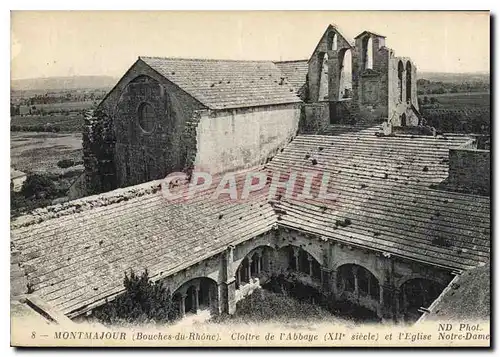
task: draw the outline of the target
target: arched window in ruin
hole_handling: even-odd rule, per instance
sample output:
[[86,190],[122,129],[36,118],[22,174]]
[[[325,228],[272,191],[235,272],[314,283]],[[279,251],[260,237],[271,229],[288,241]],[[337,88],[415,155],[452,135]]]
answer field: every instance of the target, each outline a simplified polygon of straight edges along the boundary
[[402,127],[406,126],[406,115],[404,112],[401,116],[401,125]]
[[338,44],[337,46],[338,37],[337,34],[333,34],[331,45],[330,49],[336,51],[338,47],[337,48]]
[[373,69],[373,42],[371,37],[370,37],[367,43],[367,52],[366,65],[366,69]]
[[329,75],[328,57],[328,53],[320,53],[319,57],[320,61],[320,71],[319,92],[318,101],[321,101],[328,100]]
[[366,37],[362,42],[362,48],[363,68],[364,70],[369,69],[373,69],[373,41],[371,37]]
[[402,102],[403,100],[403,83],[404,67],[403,62],[400,60],[398,63],[398,81],[399,97],[399,101]]
[[367,297],[378,301],[380,298],[380,289],[378,280],[370,271],[363,267],[355,264],[345,264],[338,268],[337,273],[337,283],[340,293],[347,292],[360,297]]
[[412,73],[412,67],[410,62],[409,60],[406,64],[406,100],[407,102],[411,102],[412,82],[412,77],[411,79]]
[[350,49],[346,49],[339,54],[340,71],[339,92],[339,99],[344,99],[352,97],[352,54]]

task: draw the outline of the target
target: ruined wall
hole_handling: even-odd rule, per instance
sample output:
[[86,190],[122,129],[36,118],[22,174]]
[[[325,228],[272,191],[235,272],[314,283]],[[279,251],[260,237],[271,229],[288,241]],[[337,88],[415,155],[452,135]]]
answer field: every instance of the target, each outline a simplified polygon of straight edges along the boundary
[[329,102],[324,102],[322,103],[310,103],[304,104],[303,109],[305,118],[304,125],[301,125],[300,132],[303,133],[321,133],[329,124]]
[[453,186],[462,191],[474,193],[478,193],[489,194],[491,187],[491,171],[490,167],[491,159],[489,150],[469,149],[462,148],[458,149],[449,149],[449,183]]
[[[345,51],[351,49],[350,45],[340,32],[333,26],[329,26],[321,38],[309,61],[308,80],[308,85],[309,95],[308,102],[335,101],[339,100],[339,87],[341,75],[341,67]],[[325,62],[325,56],[328,58]],[[322,93],[327,95],[320,95]]]
[[114,155],[115,141],[112,118],[103,111],[98,109],[94,112],[87,112],[84,119],[84,123],[82,139],[84,168],[85,167],[82,186],[84,186],[87,195],[108,191],[117,187]]
[[[164,177],[170,172],[184,170],[187,162],[187,151],[188,143],[184,140],[190,140],[185,134],[186,122],[192,119],[195,111],[204,108],[199,102],[147,66],[142,61],[138,60],[103,101],[98,107],[113,119],[113,127],[115,140],[113,157],[116,174],[116,184],[121,187],[128,186]],[[144,105],[148,105],[148,111],[143,111]]]
[[[385,38],[368,33],[363,36],[356,38],[354,51],[352,57],[353,88],[352,111],[359,121],[378,123],[388,117],[388,107],[389,85],[388,66],[390,54],[390,50],[385,47]],[[371,38],[372,68],[367,68],[367,47],[370,43]]]
[[284,147],[297,132],[301,113],[300,104],[284,104],[278,105],[244,108],[216,111],[206,111],[200,112],[201,117],[197,126],[197,145],[195,166],[213,173],[218,173],[241,168],[248,168],[265,162],[268,158],[276,153],[278,149]]
[[[417,70],[416,66],[409,58],[403,57],[394,57],[392,50],[389,62],[389,97],[388,108],[389,116],[388,121],[395,126],[402,126],[403,123],[407,126],[416,126],[420,124],[418,113],[414,109],[418,111],[417,80],[416,74]],[[408,82],[408,73],[410,73],[410,82],[411,100],[407,99]],[[399,69],[400,63],[403,69],[401,74],[402,80],[399,79]],[[411,71],[407,72],[407,66],[411,66]],[[403,113],[405,116],[403,120]]]

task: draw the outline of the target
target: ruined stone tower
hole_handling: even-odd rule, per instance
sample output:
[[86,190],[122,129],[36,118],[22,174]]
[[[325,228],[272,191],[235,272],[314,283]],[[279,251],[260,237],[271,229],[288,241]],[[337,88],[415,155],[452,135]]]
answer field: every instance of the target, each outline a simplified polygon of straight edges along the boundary
[[[416,81],[416,66],[409,58],[396,57],[393,50],[385,46],[385,36],[367,31],[361,33],[350,43],[342,34],[336,26],[330,24],[321,38],[308,63],[307,90],[308,96],[305,100],[306,131],[320,131],[331,124],[354,124],[387,122],[394,126],[416,126],[422,122],[418,109]],[[345,71],[349,66],[351,71]]]

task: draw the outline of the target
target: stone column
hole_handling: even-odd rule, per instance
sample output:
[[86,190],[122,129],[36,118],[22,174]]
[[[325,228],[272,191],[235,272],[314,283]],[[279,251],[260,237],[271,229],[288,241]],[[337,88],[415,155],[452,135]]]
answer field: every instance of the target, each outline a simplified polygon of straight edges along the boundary
[[334,298],[337,299],[338,299],[338,292],[337,271],[336,269],[332,269],[329,274],[330,274],[330,284],[331,292]]
[[252,259],[248,259],[247,271],[248,281],[249,282],[251,282],[252,275],[251,274]]
[[313,263],[312,258],[309,254],[308,258],[309,268],[309,274],[312,278],[313,272]]
[[226,283],[226,287],[227,297],[226,302],[227,300],[227,307],[226,312],[231,315],[235,313],[236,309],[235,290],[235,284],[234,280],[231,282]]
[[295,270],[298,271],[299,271],[299,252],[298,248],[294,247],[293,248],[295,263]]
[[334,278],[333,279],[331,270],[324,266],[323,266],[319,269],[321,269],[321,284],[322,288],[325,293],[333,293],[334,291],[334,287],[332,286]]
[[256,263],[257,275],[259,275],[261,271],[261,270],[262,255],[258,254]]
[[371,295],[371,274],[368,274],[367,277],[367,295],[370,299],[372,298]]
[[407,296],[404,290],[405,289],[400,289],[400,295],[402,298],[402,306],[400,306],[402,312],[404,313],[406,312],[407,302]]
[[355,266],[353,266],[354,284],[354,295],[356,299],[359,299],[359,294],[358,277],[358,268]]
[[397,322],[399,319],[399,297],[400,291],[392,285],[387,285],[381,286],[381,316],[384,322]]
[[179,305],[179,309],[180,317],[184,317],[185,315],[185,304],[186,294],[181,294],[180,296]]
[[235,277],[236,281],[236,285],[239,287],[241,284],[241,275],[240,277],[241,272],[241,268],[238,268],[236,272],[236,276]]
[[217,289],[217,304],[215,304],[217,307],[217,313],[221,313],[232,314],[236,311],[235,288],[235,278],[230,282],[225,282],[218,284]]
[[382,308],[384,304],[384,290],[383,286],[379,284],[379,303],[377,309],[377,313],[378,317],[382,319],[383,317],[383,310]]
[[198,286],[197,285],[193,291],[193,295],[194,309],[195,313],[197,313],[199,309],[199,293],[200,287]]
[[399,322],[401,318],[400,309],[400,289],[396,288],[394,290],[393,302],[394,306],[394,322]]

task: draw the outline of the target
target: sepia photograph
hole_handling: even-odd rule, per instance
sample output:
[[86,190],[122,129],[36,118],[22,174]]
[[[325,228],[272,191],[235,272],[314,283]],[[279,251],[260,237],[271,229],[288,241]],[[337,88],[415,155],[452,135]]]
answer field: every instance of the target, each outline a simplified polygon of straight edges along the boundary
[[24,11],[10,12],[10,342],[16,347],[491,347],[491,158],[490,11]]

